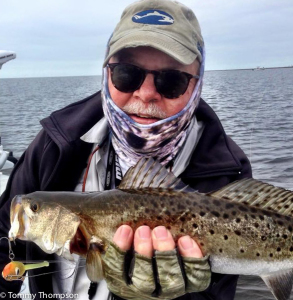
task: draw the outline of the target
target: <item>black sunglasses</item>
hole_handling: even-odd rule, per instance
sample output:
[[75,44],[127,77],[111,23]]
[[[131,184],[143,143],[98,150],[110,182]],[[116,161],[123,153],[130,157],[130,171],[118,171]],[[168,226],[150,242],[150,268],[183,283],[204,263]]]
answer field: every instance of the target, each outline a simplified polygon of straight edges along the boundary
[[200,77],[197,75],[192,75],[188,73],[177,70],[161,70],[163,71],[148,70],[141,68],[131,64],[121,63],[110,63],[106,66],[108,66],[111,72],[111,76],[112,82],[116,89],[122,92],[126,93],[130,93],[140,88],[144,81],[147,74],[150,73],[154,75],[154,83],[158,92],[159,93],[166,98],[173,99],[177,98],[185,93],[192,77],[197,79]]

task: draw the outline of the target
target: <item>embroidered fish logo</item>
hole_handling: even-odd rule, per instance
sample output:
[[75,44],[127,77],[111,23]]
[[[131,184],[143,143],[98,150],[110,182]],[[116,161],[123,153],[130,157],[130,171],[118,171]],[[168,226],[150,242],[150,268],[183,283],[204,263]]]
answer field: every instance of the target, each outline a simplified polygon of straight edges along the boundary
[[155,25],[170,25],[174,23],[174,18],[170,15],[163,11],[157,10],[145,10],[147,11],[143,11],[136,14],[132,17],[132,21],[136,23],[150,24]]

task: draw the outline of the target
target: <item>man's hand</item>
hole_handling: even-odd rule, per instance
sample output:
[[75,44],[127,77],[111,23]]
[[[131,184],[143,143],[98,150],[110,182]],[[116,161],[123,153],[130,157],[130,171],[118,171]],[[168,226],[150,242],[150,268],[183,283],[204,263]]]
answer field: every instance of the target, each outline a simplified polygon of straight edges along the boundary
[[[167,251],[175,249],[175,243],[169,230],[162,226],[157,227],[152,230],[147,226],[142,226],[137,229],[134,235],[134,240],[133,242],[133,231],[129,225],[123,225],[119,227],[114,236],[113,241],[118,247],[124,251],[130,250],[134,241],[134,249],[137,253],[150,258],[153,256],[154,250],[161,251]],[[202,258],[203,256],[201,251],[196,242],[188,236],[183,236],[178,241],[178,249],[182,257],[187,257]]]
[[[196,242],[188,236],[181,237],[178,241],[177,247],[180,255],[177,252],[175,243],[170,232],[163,226],[156,227],[152,230],[147,226],[141,226],[135,232],[127,225],[123,225],[118,228],[110,245],[103,258],[104,262],[105,277],[110,291],[119,296],[126,299],[154,299],[154,296],[160,299],[173,299],[189,292],[197,292],[205,290],[209,286],[211,274],[207,257],[203,257],[202,253]],[[131,249],[133,244],[135,252],[130,269],[130,274],[126,274],[125,261],[126,252]],[[132,282],[129,285],[129,276]]]

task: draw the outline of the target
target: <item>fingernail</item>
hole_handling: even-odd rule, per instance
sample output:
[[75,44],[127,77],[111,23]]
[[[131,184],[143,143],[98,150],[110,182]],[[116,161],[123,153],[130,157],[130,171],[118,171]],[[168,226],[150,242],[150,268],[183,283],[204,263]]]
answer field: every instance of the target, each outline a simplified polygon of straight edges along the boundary
[[151,237],[151,232],[149,227],[147,226],[143,226],[139,228],[138,227],[138,232],[139,238],[144,239],[150,239]]
[[153,230],[156,238],[159,239],[166,239],[168,237],[168,233],[167,229],[163,226],[158,226],[160,227],[157,227]]
[[193,239],[192,239],[188,236],[184,236],[186,237],[182,237],[180,240],[180,244],[183,249],[186,250],[194,248],[195,243]]
[[127,226],[122,226],[118,229],[118,233],[121,238],[128,238],[131,233],[131,229]]

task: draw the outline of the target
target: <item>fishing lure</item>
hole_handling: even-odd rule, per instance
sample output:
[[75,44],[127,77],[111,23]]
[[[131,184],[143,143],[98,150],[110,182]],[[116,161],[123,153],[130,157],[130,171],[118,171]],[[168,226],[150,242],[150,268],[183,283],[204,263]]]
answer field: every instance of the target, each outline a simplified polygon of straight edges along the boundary
[[11,246],[11,242],[9,238],[5,237],[1,237],[3,238],[0,238],[0,242],[3,239],[7,239],[9,247],[9,258],[11,262],[7,264],[4,268],[2,272],[2,276],[5,280],[9,281],[18,280],[22,280],[22,282],[25,278],[24,273],[28,270],[30,270],[49,266],[49,262],[46,261],[38,263],[28,264],[23,264],[22,262],[18,261],[12,261],[15,257]]
[[24,280],[26,276],[23,276],[25,272],[25,271],[49,266],[49,262],[45,261],[40,263],[28,264],[23,264],[22,262],[16,261],[12,261],[6,265],[3,270],[2,275],[3,278],[8,281],[19,280]]

